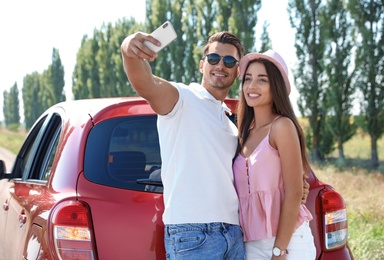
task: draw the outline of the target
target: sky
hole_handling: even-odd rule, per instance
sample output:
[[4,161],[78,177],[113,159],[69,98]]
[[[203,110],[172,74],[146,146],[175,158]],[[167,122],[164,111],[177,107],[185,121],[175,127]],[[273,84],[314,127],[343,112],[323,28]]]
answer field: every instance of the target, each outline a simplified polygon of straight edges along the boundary
[[[53,48],[58,49],[65,72],[65,92],[68,99],[72,98],[71,89],[71,79],[76,60],[76,55],[84,35],[93,36],[94,29],[100,29],[103,23],[115,23],[118,19],[134,17],[139,22],[145,22],[145,0],[110,0],[106,1],[96,0],[68,0],[64,1],[46,0],[13,0],[11,1],[0,1],[0,102],[1,109],[0,114],[0,121],[4,120],[3,113],[3,91],[9,91],[16,81],[20,95],[20,105],[22,106],[21,92],[24,76],[35,72],[42,73],[52,62],[51,57]],[[258,14],[258,22],[256,28],[256,35],[261,35],[263,22],[267,19],[270,24],[269,31],[274,50],[280,53],[287,63],[288,67],[292,67],[296,61],[294,45],[294,31],[290,26],[287,11],[287,0],[263,0],[263,5]],[[293,87],[290,97],[296,111],[297,90]],[[23,113],[21,109],[21,117],[23,120]],[[292,80],[292,72],[290,76]]]

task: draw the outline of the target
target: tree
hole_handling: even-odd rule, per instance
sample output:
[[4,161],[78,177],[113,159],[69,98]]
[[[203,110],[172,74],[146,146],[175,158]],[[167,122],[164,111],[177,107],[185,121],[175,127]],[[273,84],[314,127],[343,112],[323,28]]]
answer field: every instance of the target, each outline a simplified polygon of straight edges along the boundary
[[41,108],[41,114],[46,109],[55,104],[55,100],[53,87],[51,82],[52,76],[51,72],[49,69],[45,70],[44,70],[42,74],[39,74],[40,80],[39,88],[37,94],[38,100],[40,104]]
[[321,161],[332,145],[332,140],[325,138],[328,134],[323,131],[327,130],[324,126],[324,120],[327,112],[325,106],[327,98],[325,94],[324,81],[324,59],[325,47],[324,28],[320,23],[321,19],[321,13],[323,8],[321,0],[289,0],[288,9],[290,16],[290,21],[293,28],[296,29],[296,38],[295,45],[298,62],[297,68],[294,70],[295,84],[298,91],[300,93],[298,106],[301,114],[309,119],[310,129],[306,139],[308,147],[312,152],[312,159],[315,161]]
[[66,100],[66,97],[64,91],[65,82],[64,77],[65,73],[64,72],[64,68],[62,64],[59,52],[59,50],[55,48],[53,48],[52,55],[52,64],[48,67],[49,75],[49,80],[50,88],[52,88],[53,92],[53,103],[58,103]]
[[42,89],[41,84],[41,75],[37,72],[33,72],[32,74],[28,74],[24,77],[23,81],[22,96],[24,107],[24,118],[26,129],[30,129],[38,117],[43,113],[45,109],[39,98],[39,93]]
[[16,130],[19,128],[20,124],[19,100],[18,96],[20,94],[19,93],[16,81],[15,83],[11,88],[9,92],[5,91],[4,91],[3,95],[4,99],[3,111],[5,122],[5,124],[7,128],[12,130]]
[[263,30],[261,36],[261,43],[260,52],[264,52],[270,49],[272,49],[272,42],[269,35],[268,30],[269,24],[266,20],[263,25]]
[[[183,23],[182,30],[185,32],[183,36],[185,37],[184,46],[184,53],[185,57],[182,64],[184,68],[184,74],[181,81],[187,83],[200,81],[201,76],[200,71],[196,69],[199,65],[199,62],[202,57],[202,54],[200,50],[200,46],[202,45],[203,37],[200,33],[197,25],[198,23],[198,19],[197,15],[198,11],[197,6],[200,3],[195,3],[196,1],[192,0],[188,0],[185,5],[185,10],[183,17]],[[195,26],[196,30],[188,30],[188,28],[194,28]]]
[[72,91],[74,99],[78,99],[91,98],[92,96],[88,87],[87,81],[90,77],[91,66],[88,66],[87,62],[88,56],[95,55],[91,52],[92,41],[88,40],[87,36],[83,36],[83,38],[81,41],[81,46],[78,51],[76,57],[76,62],[75,67],[73,71],[72,78]]
[[230,32],[232,32],[240,38],[244,46],[245,53],[253,52],[256,51],[256,38],[255,40],[256,27],[258,19],[257,13],[261,8],[262,4],[261,0],[253,0],[249,1],[237,0],[233,1],[229,0],[224,1],[233,4],[228,6],[230,6],[231,13],[230,17],[224,17],[224,21],[228,20],[229,27],[228,28]]
[[376,169],[379,165],[379,160],[377,146],[377,142],[384,133],[384,42],[384,5],[382,0],[349,0],[348,6],[355,24],[358,30],[359,36],[357,39],[356,57],[355,61],[357,70],[357,84],[363,96],[363,101],[361,105],[362,111],[365,117],[365,122],[366,130],[370,136],[371,142],[371,166]]
[[[219,10],[219,14],[226,13],[223,9],[227,8],[229,17],[223,17],[223,21],[228,21],[228,29],[222,28],[236,34],[242,42],[244,46],[244,50],[245,54],[250,52],[254,52],[256,48],[255,30],[258,19],[257,14],[261,7],[261,0],[254,0],[250,1],[236,0],[237,1],[230,0],[218,1],[220,2],[224,2]],[[237,79],[230,90],[228,95],[231,97],[238,97],[239,91],[240,80]],[[220,20],[216,20],[217,24],[220,24]]]
[[95,32],[94,39],[97,39],[98,45],[98,50],[96,54],[95,59],[97,66],[95,66],[95,71],[97,68],[97,71],[99,82],[98,84],[95,84],[95,89],[98,89],[98,97],[105,96],[109,97],[118,96],[117,92],[117,88],[115,87],[114,70],[113,58],[112,60],[111,57],[114,51],[111,47],[110,40],[112,36],[113,32],[113,27],[111,23],[101,25],[101,30]]
[[352,79],[354,70],[351,66],[352,51],[354,44],[352,36],[353,25],[346,9],[340,0],[332,0],[327,2],[326,8],[324,12],[324,21],[325,35],[327,39],[326,52],[324,58],[326,61],[326,73],[328,80],[328,86],[326,90],[328,114],[325,120],[327,126],[332,133],[337,143],[337,147],[340,161],[343,163],[345,158],[344,153],[343,144],[351,138],[356,132],[357,127],[355,123],[352,119],[352,113],[355,88]]

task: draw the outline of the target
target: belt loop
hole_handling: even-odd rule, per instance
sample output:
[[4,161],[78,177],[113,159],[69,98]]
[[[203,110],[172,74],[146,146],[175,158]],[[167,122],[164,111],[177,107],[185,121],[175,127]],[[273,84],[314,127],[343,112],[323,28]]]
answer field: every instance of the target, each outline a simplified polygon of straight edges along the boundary
[[170,236],[169,227],[169,225],[164,226],[166,227],[166,232],[168,236]]
[[211,224],[210,223],[206,223],[207,231],[208,235],[211,231]]
[[224,230],[224,232],[227,228],[226,229],[226,224],[223,222],[221,222],[222,230]]

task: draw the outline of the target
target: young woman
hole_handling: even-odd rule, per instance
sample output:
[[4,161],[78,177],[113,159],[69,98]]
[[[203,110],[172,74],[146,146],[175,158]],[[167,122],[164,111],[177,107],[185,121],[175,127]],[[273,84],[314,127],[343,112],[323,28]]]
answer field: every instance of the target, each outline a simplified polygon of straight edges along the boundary
[[280,55],[274,51],[270,50],[264,53],[252,53],[243,57],[240,62],[240,75],[242,79],[242,87],[238,110],[238,118],[239,140],[238,152],[233,165],[235,185],[240,201],[240,222],[243,229],[247,259],[314,259],[316,254],[313,238],[309,225],[312,216],[308,209],[301,202],[303,190],[303,175],[309,174],[310,168],[306,153],[305,141],[302,129],[298,123],[289,99],[290,87],[286,64]]

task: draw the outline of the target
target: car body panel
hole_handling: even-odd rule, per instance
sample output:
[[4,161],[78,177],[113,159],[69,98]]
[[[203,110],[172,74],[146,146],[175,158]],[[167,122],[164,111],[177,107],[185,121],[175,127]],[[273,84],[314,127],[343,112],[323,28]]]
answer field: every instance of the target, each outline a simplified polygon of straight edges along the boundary
[[[92,211],[92,219],[94,227],[98,253],[100,259],[124,259],[128,256],[133,259],[161,259],[165,256],[164,245],[164,229],[162,221],[163,203],[163,198],[162,194],[144,192],[140,192],[108,187],[90,182],[85,179],[84,175],[80,175],[78,186],[82,192],[79,196],[79,200],[85,201],[90,207]],[[121,243],[116,243],[116,241],[121,241]],[[102,237],[104,239],[97,239]]]

